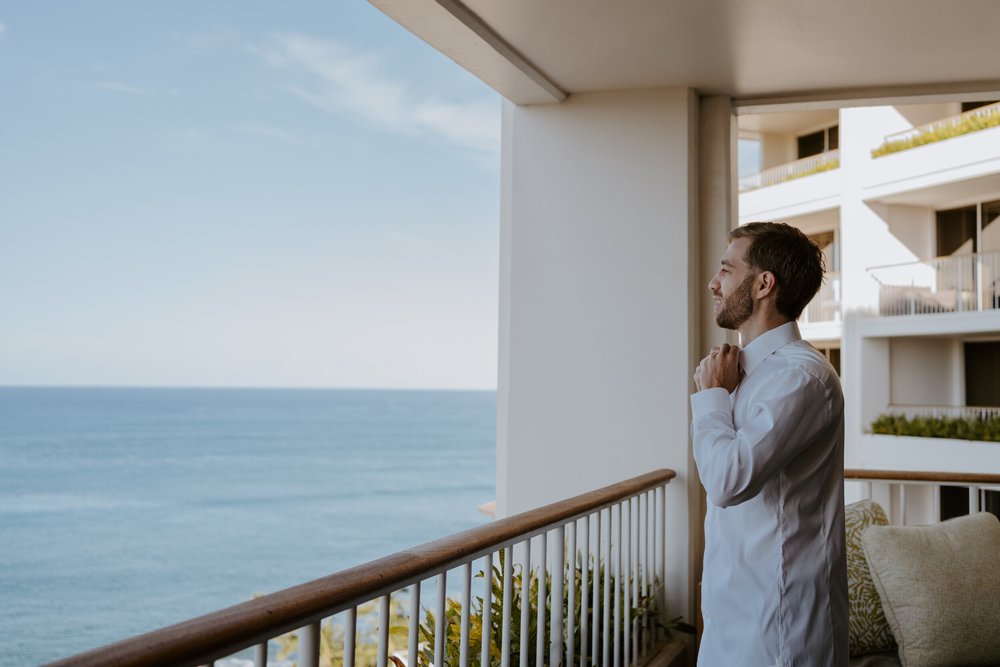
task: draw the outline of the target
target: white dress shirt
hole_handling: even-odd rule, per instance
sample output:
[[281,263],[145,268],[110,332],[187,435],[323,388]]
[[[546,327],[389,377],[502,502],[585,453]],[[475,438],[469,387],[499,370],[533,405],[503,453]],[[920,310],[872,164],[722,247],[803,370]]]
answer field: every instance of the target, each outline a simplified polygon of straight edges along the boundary
[[751,342],[739,353],[743,378],[732,396],[723,388],[706,389],[691,395],[694,459],[708,498],[702,589],[704,628],[698,661],[699,667],[841,667],[848,664],[848,615],[843,486],[844,447],[843,398],[838,376],[823,355],[802,339],[795,321],[772,329]]

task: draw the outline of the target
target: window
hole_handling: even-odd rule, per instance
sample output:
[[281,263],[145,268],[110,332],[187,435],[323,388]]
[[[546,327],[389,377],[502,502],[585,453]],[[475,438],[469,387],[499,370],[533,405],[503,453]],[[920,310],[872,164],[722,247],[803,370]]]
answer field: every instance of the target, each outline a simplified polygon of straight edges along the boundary
[[[1000,201],[990,201],[981,204],[946,210],[936,211],[937,243],[937,256],[967,254],[1000,250]],[[982,227],[980,231],[977,221],[977,207],[981,207],[981,217]]]
[[818,344],[815,349],[824,355],[831,364],[839,377],[841,373],[841,351],[839,347],[824,347]]
[[797,137],[798,157],[799,159],[837,149],[839,146],[839,124]]
[[973,406],[1000,406],[1000,341],[964,343],[965,382],[966,405]]
[[971,206],[936,212],[937,244],[937,255],[942,256],[974,253],[977,249],[976,244],[976,206]]
[[997,103],[997,99],[992,101],[972,102],[963,102],[961,106],[961,110],[963,113],[979,108]]
[[760,139],[744,137],[738,138],[738,173],[740,178],[746,177],[759,173],[762,168],[761,163],[762,157],[761,144]]

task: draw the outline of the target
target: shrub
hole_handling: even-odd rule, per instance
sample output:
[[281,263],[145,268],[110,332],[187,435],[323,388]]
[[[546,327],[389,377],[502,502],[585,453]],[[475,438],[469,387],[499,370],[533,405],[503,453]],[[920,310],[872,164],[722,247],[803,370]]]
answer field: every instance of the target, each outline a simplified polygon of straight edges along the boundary
[[898,414],[890,413],[880,415],[871,425],[871,433],[876,434],[956,439],[980,441],[1000,442],[1000,416],[969,416],[947,417],[916,416],[911,418]]
[[994,127],[1000,126],[1000,113],[987,116],[981,115],[970,115],[953,125],[947,125],[929,129],[903,139],[887,141],[870,152],[874,158],[973,132]]

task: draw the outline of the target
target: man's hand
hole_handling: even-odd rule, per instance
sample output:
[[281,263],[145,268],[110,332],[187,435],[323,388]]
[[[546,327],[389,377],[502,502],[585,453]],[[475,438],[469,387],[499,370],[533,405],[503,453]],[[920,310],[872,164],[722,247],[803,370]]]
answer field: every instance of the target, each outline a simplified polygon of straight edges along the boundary
[[740,379],[739,356],[739,346],[724,344],[712,348],[711,352],[700,362],[694,373],[695,386],[698,391],[716,387],[721,387],[732,393],[738,385]]

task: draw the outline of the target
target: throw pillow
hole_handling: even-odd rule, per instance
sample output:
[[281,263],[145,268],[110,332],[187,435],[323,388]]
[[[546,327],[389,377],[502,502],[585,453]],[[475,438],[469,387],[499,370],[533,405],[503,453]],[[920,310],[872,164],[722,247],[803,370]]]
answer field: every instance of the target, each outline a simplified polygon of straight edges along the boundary
[[849,602],[849,654],[855,656],[895,650],[896,644],[882,608],[882,604],[872,579],[868,564],[861,545],[861,534],[871,526],[884,526],[890,523],[881,505],[869,500],[865,500],[846,506],[845,511],[846,544]]
[[979,513],[928,526],[912,527],[872,526],[862,534],[862,545],[889,624],[898,644],[900,660],[904,667],[951,667],[1000,664],[1000,585],[1000,579],[995,573],[996,556],[1000,551],[1000,521],[991,513]]

